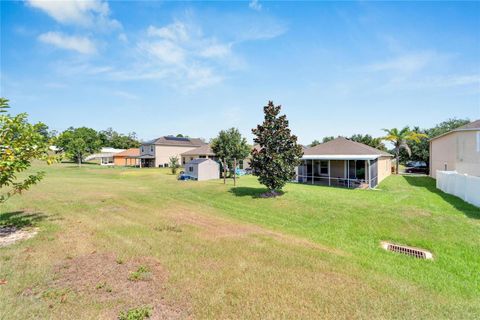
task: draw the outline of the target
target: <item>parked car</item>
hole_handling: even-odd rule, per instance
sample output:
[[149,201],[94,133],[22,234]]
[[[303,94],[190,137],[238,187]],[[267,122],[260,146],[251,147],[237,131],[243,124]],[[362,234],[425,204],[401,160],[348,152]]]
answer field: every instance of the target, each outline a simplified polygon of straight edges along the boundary
[[405,172],[408,173],[417,173],[428,174],[428,169],[429,171],[428,165],[423,161],[410,161],[406,163],[406,167]]

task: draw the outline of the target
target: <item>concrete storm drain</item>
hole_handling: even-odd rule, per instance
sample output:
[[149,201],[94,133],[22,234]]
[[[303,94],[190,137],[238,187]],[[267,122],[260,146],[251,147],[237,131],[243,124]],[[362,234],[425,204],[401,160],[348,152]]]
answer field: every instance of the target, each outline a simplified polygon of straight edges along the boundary
[[433,259],[433,257],[432,253],[424,249],[417,248],[406,246],[395,244],[388,242],[382,241],[381,244],[382,248],[385,250],[401,254],[413,257],[420,259],[429,259],[429,260]]

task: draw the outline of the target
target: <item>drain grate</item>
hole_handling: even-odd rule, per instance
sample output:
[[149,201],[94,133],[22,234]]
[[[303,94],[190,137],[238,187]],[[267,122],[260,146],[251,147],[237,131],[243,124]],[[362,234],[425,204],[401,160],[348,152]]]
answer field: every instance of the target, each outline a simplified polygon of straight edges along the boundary
[[394,244],[387,242],[382,242],[381,244],[382,246],[385,250],[403,254],[406,255],[421,259],[433,259],[433,257],[432,253],[426,250],[422,249],[405,246]]

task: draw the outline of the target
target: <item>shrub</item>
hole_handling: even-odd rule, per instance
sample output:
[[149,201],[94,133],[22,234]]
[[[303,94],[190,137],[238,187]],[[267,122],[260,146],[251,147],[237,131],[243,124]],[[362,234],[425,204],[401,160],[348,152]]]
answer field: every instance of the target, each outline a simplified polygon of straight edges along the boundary
[[133,272],[131,272],[128,278],[129,280],[134,281],[147,280],[150,276],[151,274],[149,270],[146,266],[140,265],[137,270]]
[[143,306],[141,307],[134,308],[127,310],[129,311],[122,311],[117,319],[122,320],[142,320],[150,317],[152,313],[152,307],[150,306]]

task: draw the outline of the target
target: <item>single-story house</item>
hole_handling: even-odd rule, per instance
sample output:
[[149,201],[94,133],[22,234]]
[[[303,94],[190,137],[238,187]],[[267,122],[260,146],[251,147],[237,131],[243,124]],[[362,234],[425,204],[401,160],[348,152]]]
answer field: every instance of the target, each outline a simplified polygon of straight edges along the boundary
[[456,171],[462,174],[466,174],[474,176],[480,176],[480,119],[431,139],[429,143],[430,149],[430,176],[436,179],[436,171]]
[[113,155],[114,163],[115,166],[139,166],[140,160],[138,157],[140,156],[140,149],[138,148],[131,148],[121,152]]
[[191,161],[195,159],[202,158],[217,160],[214,153],[211,148],[210,145],[206,144],[197,148],[193,149],[192,149],[181,154],[181,161],[182,165],[184,165]]
[[108,147],[104,147],[103,149],[102,147],[100,153],[93,154],[86,157],[84,161],[97,161],[102,165],[114,166],[114,155],[119,153],[125,151],[125,149],[117,149]]
[[200,181],[204,180],[219,179],[220,175],[220,167],[219,163],[211,159],[202,158],[198,158],[188,162],[185,166],[185,173],[196,180]]
[[[210,145],[207,144],[202,146],[185,152],[181,154],[182,159],[181,160],[183,165],[195,159],[200,158],[204,158],[211,159],[216,161],[220,161],[222,160],[217,158],[212,150]],[[250,155],[245,159],[238,159],[238,168],[243,169],[249,168],[250,160]]]
[[141,167],[168,167],[170,157],[177,157],[181,162],[181,154],[187,151],[206,145],[207,144],[198,138],[191,138],[168,136],[164,136],[147,142],[142,143],[140,147],[140,154],[139,158]]
[[385,178],[391,174],[391,161],[393,156],[390,153],[341,137],[335,139],[304,150],[304,156],[301,158],[302,164],[297,168],[296,181],[302,183],[319,185],[338,186],[353,188],[361,187],[368,188],[374,188]]

